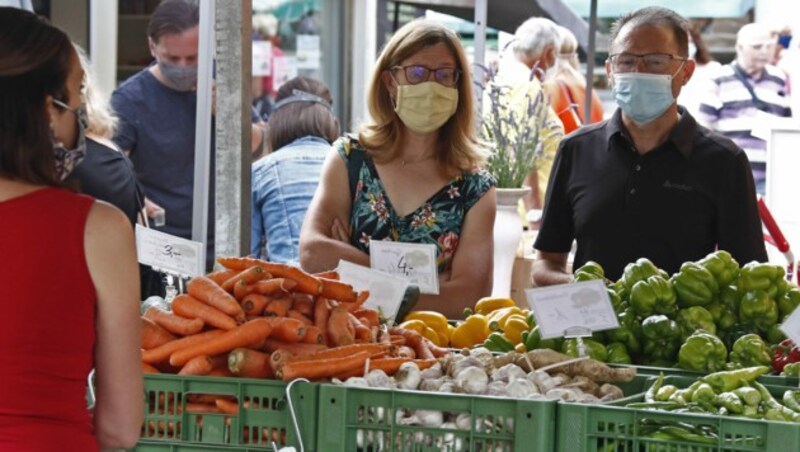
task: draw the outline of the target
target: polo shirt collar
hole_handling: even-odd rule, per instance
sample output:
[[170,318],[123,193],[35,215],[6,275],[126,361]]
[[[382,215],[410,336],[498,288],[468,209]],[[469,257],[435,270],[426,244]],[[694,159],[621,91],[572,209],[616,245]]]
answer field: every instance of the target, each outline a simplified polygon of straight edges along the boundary
[[[694,135],[697,129],[697,121],[687,112],[685,108],[679,105],[678,110],[680,117],[678,123],[674,126],[666,141],[672,142],[676,149],[687,159],[691,156]],[[628,142],[632,142],[628,133],[622,121],[621,114],[621,109],[617,108],[612,117],[606,124],[606,141],[609,141],[616,136],[619,136]],[[608,150],[613,149],[609,145]]]

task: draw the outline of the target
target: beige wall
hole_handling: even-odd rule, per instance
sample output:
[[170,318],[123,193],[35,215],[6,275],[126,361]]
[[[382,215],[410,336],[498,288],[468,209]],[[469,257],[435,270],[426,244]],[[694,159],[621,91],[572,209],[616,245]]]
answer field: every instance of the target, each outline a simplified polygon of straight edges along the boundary
[[65,31],[69,35],[72,40],[85,49],[88,49],[88,19],[89,15],[88,10],[88,0],[58,0],[51,2],[51,22]]

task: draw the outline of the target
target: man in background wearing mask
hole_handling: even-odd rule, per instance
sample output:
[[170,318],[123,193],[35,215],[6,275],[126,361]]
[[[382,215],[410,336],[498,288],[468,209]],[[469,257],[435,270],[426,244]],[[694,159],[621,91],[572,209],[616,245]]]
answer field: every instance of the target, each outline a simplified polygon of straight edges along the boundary
[[759,128],[764,129],[775,123],[776,118],[791,117],[785,72],[770,64],[778,40],[765,25],[753,23],[743,26],[737,34],[736,59],[728,65],[723,66],[713,75],[713,83],[702,100],[698,120],[702,124],[730,138],[747,153],[751,163],[758,193],[763,195],[765,191],[766,167],[766,140],[753,135],[752,131]]
[[573,240],[578,240],[573,269],[593,260],[602,265],[608,278],[614,280],[620,277],[626,264],[644,256],[669,273],[677,271],[683,262],[700,259],[717,248],[727,250],[741,263],[767,259],[757,207],[753,180],[746,154],[731,141],[698,125],[692,116],[674,101],[681,89],[692,75],[696,63],[688,57],[687,20],[670,10],[658,7],[647,7],[628,14],[615,23],[606,68],[619,109],[609,121],[583,127],[563,140],[555,160],[541,227],[535,245],[538,259],[534,262],[533,279],[538,286],[571,282],[572,276],[567,270],[568,256]]
[[[553,22],[548,19],[535,17],[527,20],[517,28],[512,46],[514,56],[508,55],[500,58],[497,76],[494,81],[496,85],[511,87],[503,94],[507,97],[504,103],[517,113],[517,117],[525,117],[529,101],[535,101],[542,91],[542,81],[555,66],[560,46],[558,30]],[[533,189],[524,199],[525,207],[529,212],[528,221],[537,221],[544,202],[544,196],[558,143],[563,135],[563,127],[558,117],[552,109],[548,109],[548,116],[542,127],[542,133],[544,137],[542,156],[524,182]],[[491,104],[484,100],[483,107],[488,108]]]
[[[146,195],[146,211],[153,227],[169,234],[190,239],[192,234],[192,220],[195,152],[196,94],[198,67],[199,9],[196,3],[185,0],[164,0],[153,12],[148,27],[148,45],[156,63],[127,79],[112,95],[111,102],[120,119],[114,142],[129,155]],[[207,264],[210,269],[214,258],[214,159],[211,155],[209,219],[207,250]],[[253,146],[258,147],[262,136],[258,132],[253,135]],[[157,219],[160,215],[166,221],[162,226]],[[211,151],[215,150],[212,125],[212,138]]]

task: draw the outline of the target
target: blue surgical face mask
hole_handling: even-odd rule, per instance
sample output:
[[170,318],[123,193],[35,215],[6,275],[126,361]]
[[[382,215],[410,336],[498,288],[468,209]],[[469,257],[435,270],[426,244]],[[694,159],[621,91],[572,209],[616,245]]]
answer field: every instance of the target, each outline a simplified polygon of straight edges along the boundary
[[663,74],[655,74],[635,72],[613,73],[613,87],[612,92],[616,102],[626,116],[632,119],[636,124],[641,126],[650,123],[662,115],[675,101],[672,91],[671,82],[675,75]]

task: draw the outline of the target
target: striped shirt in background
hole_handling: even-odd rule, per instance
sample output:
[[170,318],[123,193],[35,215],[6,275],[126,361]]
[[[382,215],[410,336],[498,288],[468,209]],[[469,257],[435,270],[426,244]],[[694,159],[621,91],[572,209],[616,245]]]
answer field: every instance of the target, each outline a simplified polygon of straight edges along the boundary
[[701,102],[698,122],[730,138],[746,152],[751,162],[764,162],[766,158],[766,141],[752,136],[751,131],[759,119],[767,119],[771,116],[778,117],[791,117],[786,76],[783,71],[772,65],[767,65],[758,80],[741,71],[747,78],[757,97],[761,102],[763,110],[759,110],[750,92],[741,80],[736,77],[734,69],[735,62],[721,67],[712,75],[711,87]]

